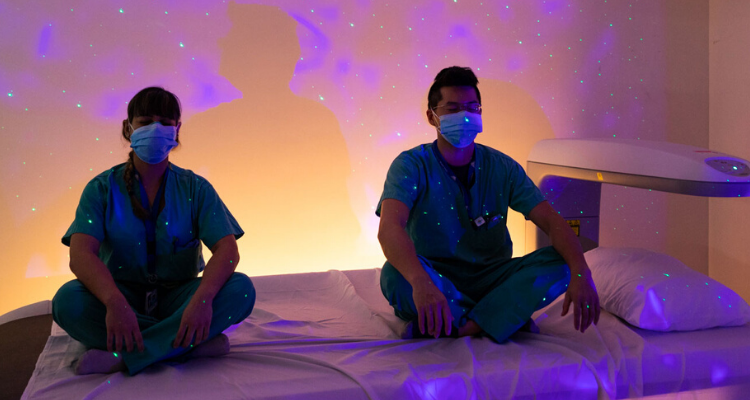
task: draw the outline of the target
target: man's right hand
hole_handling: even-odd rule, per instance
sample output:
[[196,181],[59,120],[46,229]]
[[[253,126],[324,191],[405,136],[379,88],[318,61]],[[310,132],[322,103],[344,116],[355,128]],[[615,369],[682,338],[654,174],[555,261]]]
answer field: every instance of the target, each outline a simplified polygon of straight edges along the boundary
[[453,321],[453,317],[448,306],[448,302],[446,298],[430,280],[421,282],[413,286],[413,298],[418,314],[418,323],[421,334],[427,333],[435,338],[439,337],[444,325],[446,335],[450,335]]
[[446,334],[450,335],[453,318],[444,295],[437,289],[417,257],[413,243],[405,230],[410,210],[406,204],[396,199],[384,199],[381,206],[380,223],[378,238],[388,261],[393,265],[412,286],[414,303],[418,313],[418,321],[420,332],[424,335],[426,331],[432,336],[439,337],[444,325]]
[[123,341],[128,352],[133,351],[133,339],[141,353],[144,349],[143,340],[135,313],[127,302],[123,300],[111,305],[107,306],[106,318],[107,338],[107,347],[108,351],[113,351],[120,352],[123,347]]

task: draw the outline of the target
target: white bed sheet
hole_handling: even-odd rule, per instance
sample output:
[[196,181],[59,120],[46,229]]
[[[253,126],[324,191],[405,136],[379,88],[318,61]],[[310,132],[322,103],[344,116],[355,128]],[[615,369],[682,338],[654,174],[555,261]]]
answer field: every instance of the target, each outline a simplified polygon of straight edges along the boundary
[[534,315],[543,334],[517,333],[501,346],[485,338],[422,340],[399,340],[397,334],[403,327],[379,291],[379,269],[260,277],[253,278],[258,296],[252,316],[226,331],[233,349],[226,357],[193,360],[182,364],[166,362],[152,366],[132,378],[124,374],[74,376],[70,365],[85,349],[55,325],[22,398],[31,399],[144,397],[149,398],[240,398],[263,399],[508,399],[539,398],[571,399],[620,398],[736,384],[750,380],[750,325],[696,332],[670,333],[645,332],[628,326],[615,317],[603,311],[599,324],[583,334],[573,331],[571,316],[560,317],[562,298]]

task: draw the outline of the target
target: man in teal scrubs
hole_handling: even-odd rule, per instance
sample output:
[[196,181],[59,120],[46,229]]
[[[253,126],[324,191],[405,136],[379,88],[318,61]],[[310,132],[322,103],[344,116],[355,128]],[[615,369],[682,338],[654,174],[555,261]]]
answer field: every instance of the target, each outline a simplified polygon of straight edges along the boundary
[[[566,292],[562,315],[567,314],[571,305],[574,311],[574,328],[583,332],[592,322],[597,324],[600,310],[598,296],[578,240],[568,225],[549,204],[518,163],[501,152],[474,142],[477,133],[482,132],[481,99],[476,76],[469,68],[449,67],[438,73],[428,95],[427,119],[438,131],[437,140],[401,153],[391,165],[376,213],[381,218],[378,237],[387,260],[381,273],[381,289],[399,317],[412,322],[403,336],[464,336],[484,334],[501,343],[520,328],[536,329],[529,317],[536,311]],[[512,258],[512,244],[506,224],[508,207],[522,214],[549,235],[552,245],[519,258]]]

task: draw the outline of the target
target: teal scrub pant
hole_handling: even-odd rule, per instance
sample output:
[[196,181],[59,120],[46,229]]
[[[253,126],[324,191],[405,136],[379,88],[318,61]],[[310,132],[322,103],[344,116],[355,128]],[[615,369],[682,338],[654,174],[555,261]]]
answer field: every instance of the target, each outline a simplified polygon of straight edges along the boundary
[[[158,304],[151,316],[144,314],[145,293],[127,284],[115,283],[135,312],[143,339],[145,350],[141,353],[136,348],[131,352],[123,350],[119,353],[130,374],[136,374],[148,366],[158,361],[180,356],[192,348],[172,347],[180,325],[183,312],[201,282],[201,278],[195,278],[172,289],[158,288]],[[72,337],[90,348],[107,349],[106,308],[79,280],[73,280],[63,285],[52,300],[52,318]],[[209,339],[218,335],[231,325],[239,323],[249,316],[255,303],[255,289],[250,279],[245,274],[234,272],[213,300],[213,314],[209,331]]]
[[[446,296],[453,319],[453,330],[464,326],[469,319],[477,323],[488,336],[497,342],[503,342],[525,324],[530,318],[533,312],[546,306],[567,290],[570,279],[570,270],[562,257],[551,247],[545,247],[522,257],[513,258],[471,273],[471,278],[452,281],[436,270],[426,258],[419,257],[421,263],[435,285]],[[418,315],[413,299],[411,284],[387,261],[381,271],[381,291],[394,309],[397,316],[407,321],[417,321]]]

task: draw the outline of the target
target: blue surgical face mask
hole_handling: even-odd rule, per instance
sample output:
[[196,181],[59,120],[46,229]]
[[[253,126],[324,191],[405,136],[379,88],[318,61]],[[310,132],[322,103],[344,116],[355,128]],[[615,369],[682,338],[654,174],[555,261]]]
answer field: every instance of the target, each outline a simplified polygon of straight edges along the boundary
[[132,134],[130,138],[131,142],[130,146],[141,160],[149,164],[158,164],[167,158],[171,149],[179,145],[176,141],[177,128],[174,126],[165,126],[158,122],[153,123],[136,129]]
[[482,120],[480,114],[473,113],[466,111],[460,111],[460,112],[439,116],[440,124],[438,131],[453,147],[460,148],[464,148],[470,145],[475,139],[478,133],[482,131]]

